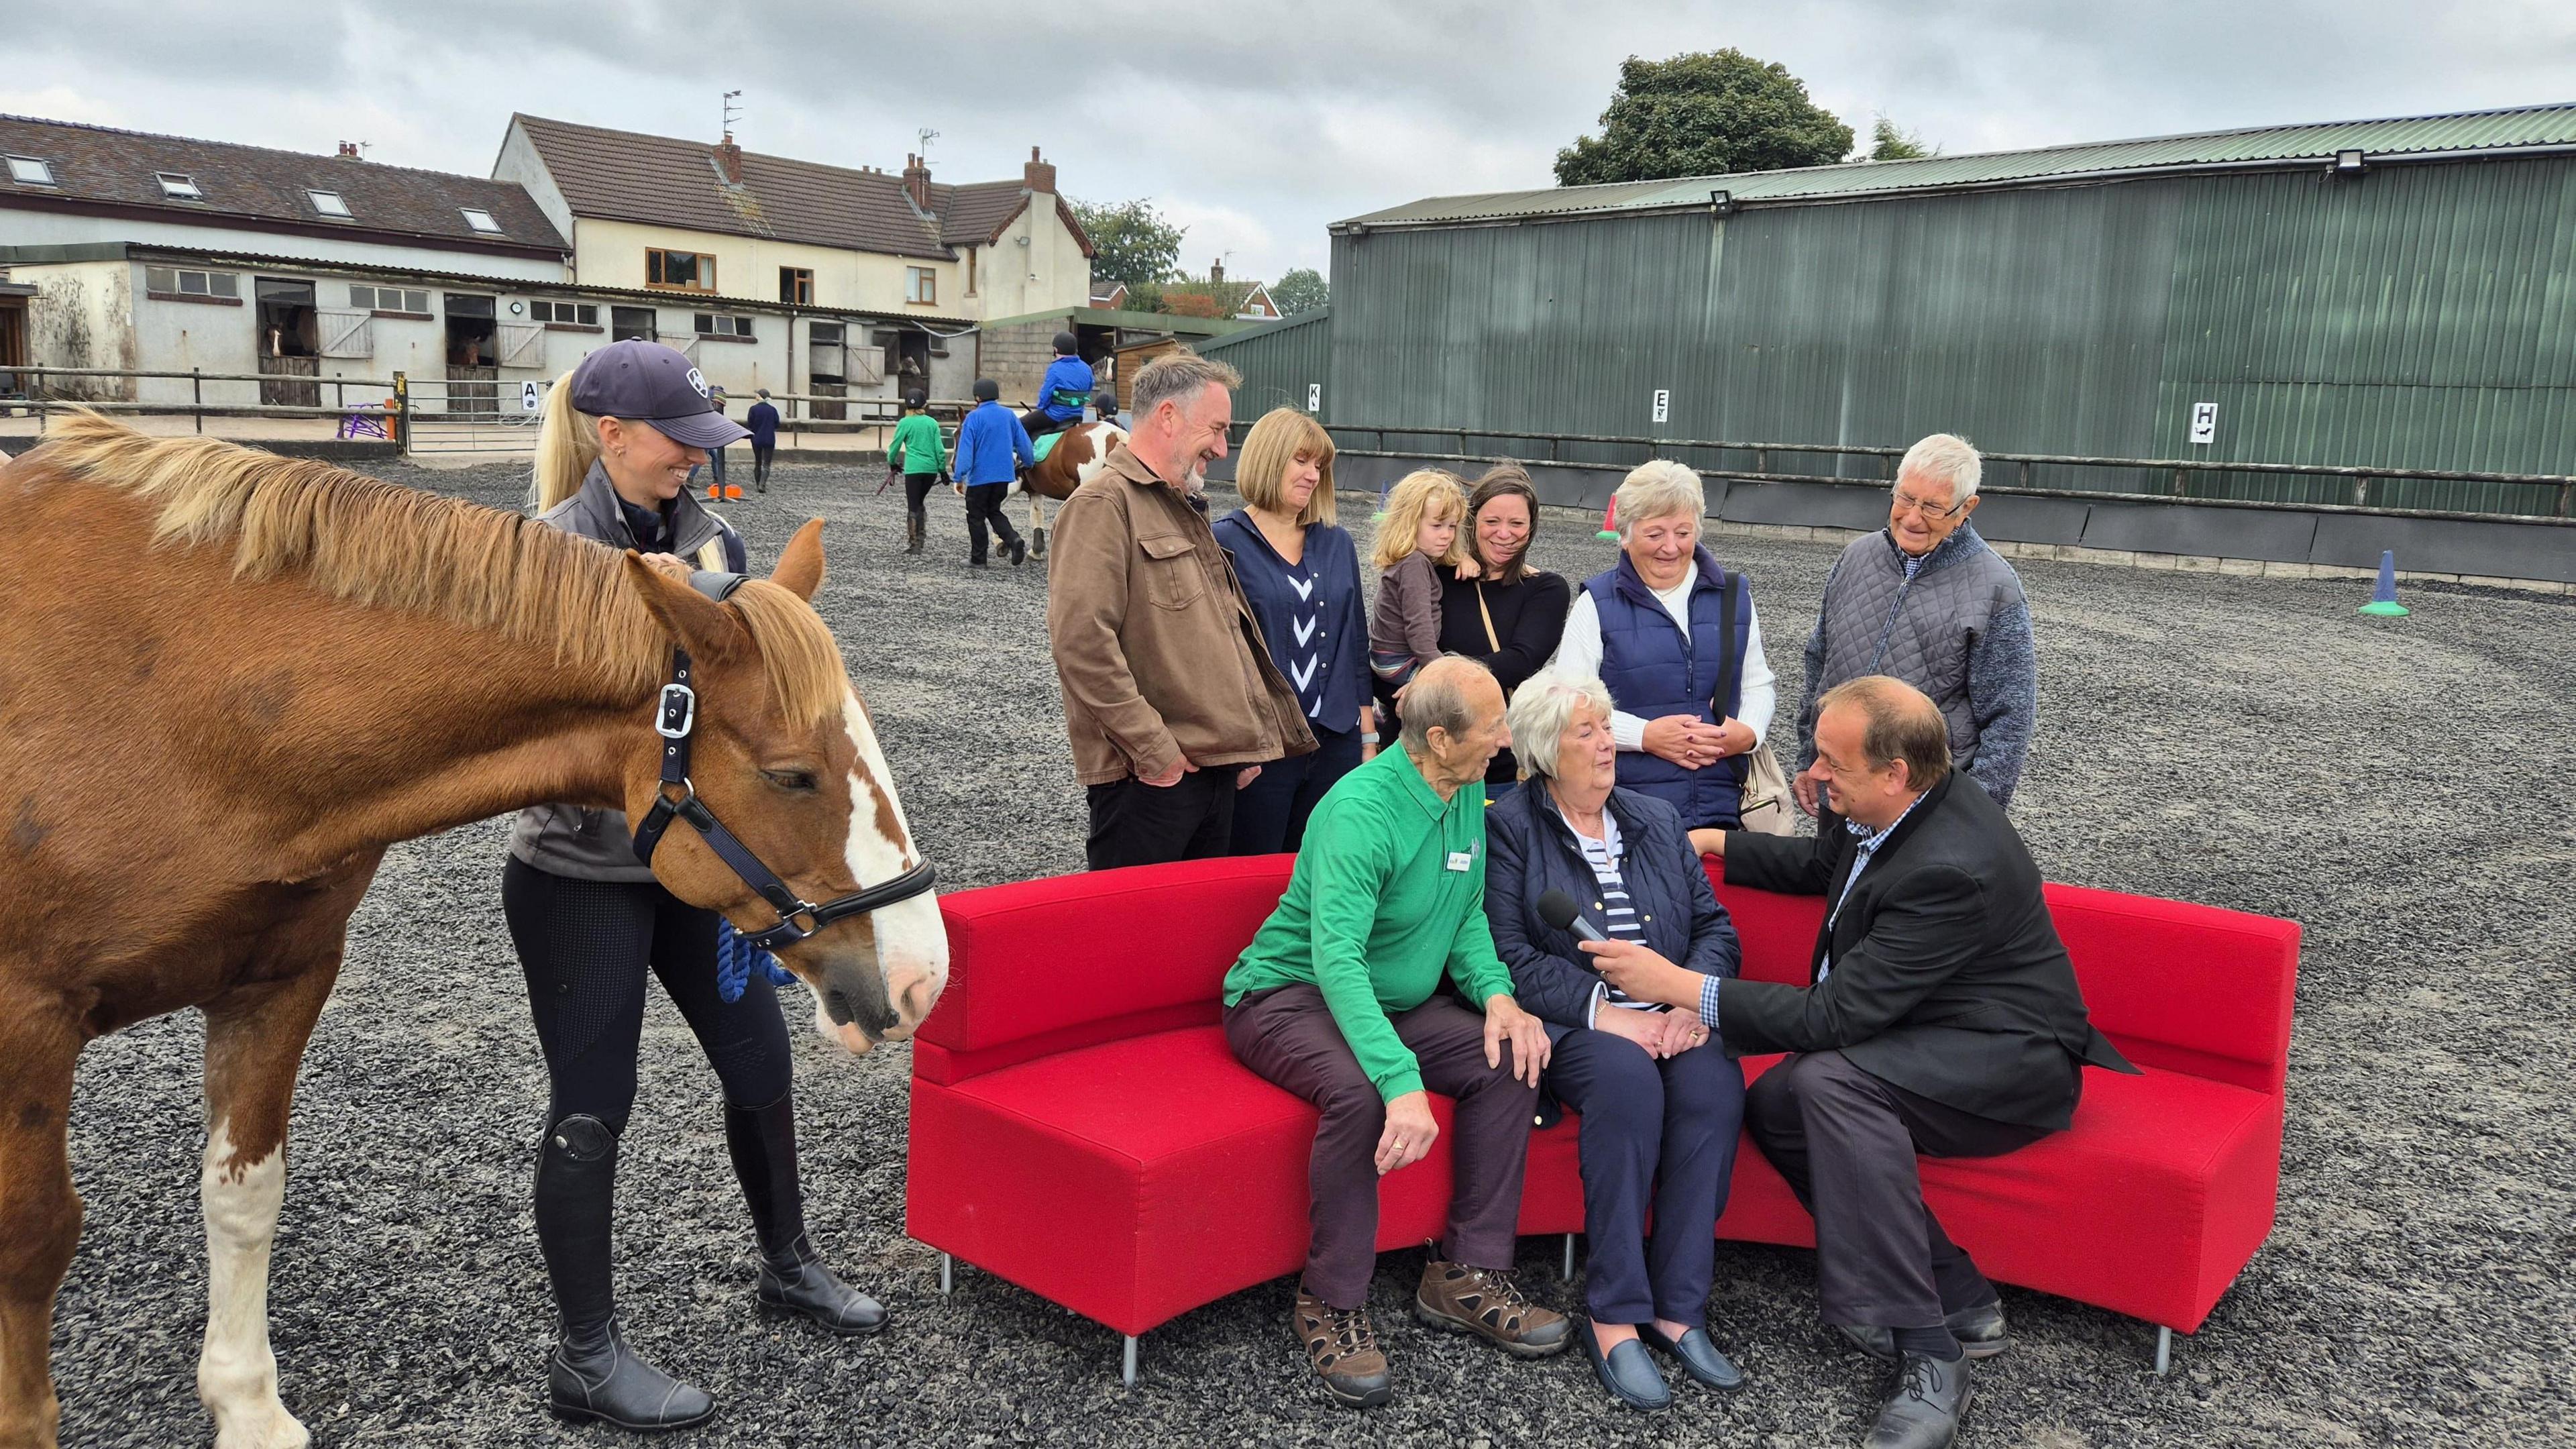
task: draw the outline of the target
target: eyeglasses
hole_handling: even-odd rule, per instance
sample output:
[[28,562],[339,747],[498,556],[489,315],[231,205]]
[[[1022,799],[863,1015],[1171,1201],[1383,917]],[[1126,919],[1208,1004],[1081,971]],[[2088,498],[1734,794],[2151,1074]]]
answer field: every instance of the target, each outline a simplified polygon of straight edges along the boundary
[[1918,513],[1927,519],[1942,519],[1956,516],[1965,510],[1974,499],[1964,499],[1949,508],[1937,508],[1930,504],[1913,498],[1899,490],[1893,494],[1892,515],[1905,513],[1910,511]]

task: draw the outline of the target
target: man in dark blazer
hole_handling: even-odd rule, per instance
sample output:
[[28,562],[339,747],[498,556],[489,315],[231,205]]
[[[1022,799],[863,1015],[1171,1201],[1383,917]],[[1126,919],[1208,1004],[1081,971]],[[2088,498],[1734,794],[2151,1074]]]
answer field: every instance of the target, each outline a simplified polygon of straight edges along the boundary
[[2000,1353],[2007,1341],[1997,1292],[1922,1202],[1917,1156],[2000,1156],[2070,1125],[2084,1064],[2135,1071],[2091,1026],[2069,961],[2045,906],[2038,869],[2002,811],[1983,790],[1956,786],[1942,714],[1922,692],[1888,676],[1864,676],[1829,691],[1820,702],[1812,776],[1842,819],[1811,840],[1732,831],[1721,838],[1727,883],[1829,898],[1808,987],[1704,977],[1640,955],[1628,943],[1588,944],[1604,976],[1631,995],[1695,1007],[1731,1054],[1793,1052],[1748,1090],[1746,1126],[1815,1218],[1822,1313],[1867,1352],[1902,1363],[1903,1381],[1866,1442],[1873,1449],[1931,1449],[1951,1443],[1969,1395],[1964,1359]]

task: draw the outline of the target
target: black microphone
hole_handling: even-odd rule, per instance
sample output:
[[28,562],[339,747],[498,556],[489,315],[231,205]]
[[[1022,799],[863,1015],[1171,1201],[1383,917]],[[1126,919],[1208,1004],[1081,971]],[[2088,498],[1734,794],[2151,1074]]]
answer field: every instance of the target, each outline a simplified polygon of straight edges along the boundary
[[1582,939],[1605,943],[1609,938],[1581,917],[1577,902],[1565,892],[1551,889],[1542,893],[1535,904],[1542,919],[1554,929],[1570,931]]

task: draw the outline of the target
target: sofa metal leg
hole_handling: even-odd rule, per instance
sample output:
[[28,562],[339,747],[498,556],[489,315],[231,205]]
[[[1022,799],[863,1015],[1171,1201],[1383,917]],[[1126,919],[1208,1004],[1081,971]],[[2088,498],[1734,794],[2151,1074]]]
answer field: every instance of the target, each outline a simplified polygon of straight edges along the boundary
[[2169,1373],[2172,1338],[2172,1329],[2159,1325],[2154,1362],[2154,1373],[2161,1378]]
[[951,1254],[943,1252],[939,1255],[938,1291],[944,1296],[951,1295],[953,1288],[952,1270],[953,1259]]
[[1138,1368],[1138,1337],[1127,1334],[1124,1338],[1122,1381],[1125,1387],[1132,1388],[1136,1380]]
[[1571,1284],[1575,1273],[1575,1256],[1576,1234],[1567,1232],[1564,1236],[1561,1270],[1561,1281]]

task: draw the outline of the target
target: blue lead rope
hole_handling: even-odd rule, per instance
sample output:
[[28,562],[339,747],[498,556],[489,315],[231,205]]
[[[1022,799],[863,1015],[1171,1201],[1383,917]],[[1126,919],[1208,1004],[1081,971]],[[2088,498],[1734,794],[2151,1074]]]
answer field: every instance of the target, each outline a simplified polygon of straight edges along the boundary
[[717,979],[720,998],[727,1003],[737,1002],[745,991],[753,968],[764,970],[772,986],[790,985],[796,978],[781,966],[770,953],[751,945],[740,936],[728,921],[719,917],[716,947]]

